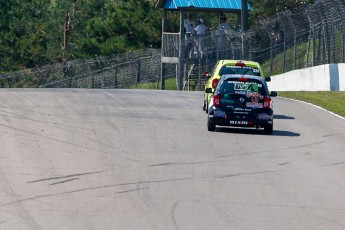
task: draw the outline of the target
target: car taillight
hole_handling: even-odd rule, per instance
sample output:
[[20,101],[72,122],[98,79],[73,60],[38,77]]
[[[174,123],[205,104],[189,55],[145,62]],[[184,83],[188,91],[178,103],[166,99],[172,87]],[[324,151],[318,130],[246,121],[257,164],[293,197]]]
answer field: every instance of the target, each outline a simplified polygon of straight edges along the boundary
[[217,94],[213,96],[213,102],[214,106],[219,107],[220,107],[220,95]]
[[262,107],[267,108],[271,108],[271,98],[269,97],[265,97],[264,100],[264,106]]
[[215,89],[219,81],[218,79],[213,79],[212,82],[212,88]]
[[238,78],[239,81],[243,82],[247,82],[248,79],[246,78]]

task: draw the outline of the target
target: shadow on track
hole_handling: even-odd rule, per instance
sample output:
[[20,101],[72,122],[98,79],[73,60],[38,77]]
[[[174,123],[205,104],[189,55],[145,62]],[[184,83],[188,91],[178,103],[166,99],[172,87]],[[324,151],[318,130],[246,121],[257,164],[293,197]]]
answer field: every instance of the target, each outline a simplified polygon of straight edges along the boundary
[[296,118],[284,115],[276,114],[274,115],[274,119],[280,119],[293,120]]
[[[267,134],[265,134],[263,129],[247,128],[243,128],[225,127],[217,127],[215,132],[232,133],[246,134],[255,135],[265,135]],[[284,130],[273,130],[273,134],[271,135],[267,135],[268,136],[283,136],[296,137],[301,135],[298,133],[293,132]]]

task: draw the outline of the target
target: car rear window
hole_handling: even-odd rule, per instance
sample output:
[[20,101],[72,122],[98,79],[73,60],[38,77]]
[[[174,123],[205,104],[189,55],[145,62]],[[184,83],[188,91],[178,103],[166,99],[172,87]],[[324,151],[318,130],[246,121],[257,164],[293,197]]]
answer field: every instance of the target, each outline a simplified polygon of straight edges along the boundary
[[260,76],[260,70],[256,68],[247,66],[222,66],[219,72],[219,76],[221,76],[227,74],[236,74],[245,75]]
[[247,79],[246,77],[246,81],[241,81],[237,79],[226,79],[219,85],[218,92],[220,94],[229,94],[248,95],[252,95],[254,94],[266,96],[267,95],[267,91],[265,87],[259,80],[253,79]]

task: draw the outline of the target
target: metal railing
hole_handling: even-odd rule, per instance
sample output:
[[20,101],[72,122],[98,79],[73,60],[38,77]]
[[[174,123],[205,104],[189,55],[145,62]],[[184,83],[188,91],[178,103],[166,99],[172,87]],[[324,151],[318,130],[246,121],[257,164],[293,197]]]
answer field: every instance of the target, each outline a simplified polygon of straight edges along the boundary
[[33,87],[56,88],[125,88],[145,82],[156,82],[160,69],[160,50],[154,49],[144,49],[107,57],[97,57],[87,60],[76,60],[63,62],[35,68],[22,71],[18,71],[6,74],[0,74],[0,87]]

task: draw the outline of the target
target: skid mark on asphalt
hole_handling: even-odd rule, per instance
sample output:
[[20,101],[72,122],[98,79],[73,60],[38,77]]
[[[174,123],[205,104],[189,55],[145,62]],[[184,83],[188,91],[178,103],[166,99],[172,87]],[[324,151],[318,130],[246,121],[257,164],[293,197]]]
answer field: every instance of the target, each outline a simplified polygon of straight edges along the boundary
[[128,190],[117,192],[117,194],[127,193],[132,192],[143,190],[149,189],[149,187],[144,187],[142,188],[138,188],[130,190]]
[[[36,133],[32,131],[28,131],[23,129],[20,129],[15,127],[0,123],[0,126],[4,127],[21,132],[29,134],[40,137],[44,139],[51,140],[56,142],[65,144],[93,151],[107,154],[111,154],[109,152],[101,150],[94,148],[84,146],[72,143],[73,142],[70,142],[56,138],[50,137]],[[116,154],[117,157],[120,157],[126,160],[134,162],[140,162],[139,160],[132,158],[121,156],[123,155]]]
[[61,184],[72,181],[80,179],[78,178],[73,178],[71,179],[62,181],[50,184],[48,185],[54,185]]
[[95,174],[99,173],[106,172],[106,170],[104,171],[99,171],[83,173],[73,174],[64,176],[56,177],[47,178],[36,180],[26,182],[29,183],[33,183],[45,181],[52,180],[56,180],[72,177],[74,177],[88,175]]
[[218,178],[222,179],[225,178],[235,177],[242,176],[251,175],[264,174],[271,173],[284,172],[282,171],[260,171],[260,172],[244,173],[232,174],[220,176]]
[[[0,114],[1,116],[5,116],[9,117],[14,118],[25,120],[33,121],[37,122],[41,122],[41,121],[33,119],[17,114],[1,110],[0,111],[0,112],[4,112]],[[2,114],[5,113],[7,114]]]
[[155,164],[149,165],[149,167],[153,167],[166,166],[170,166],[187,165],[191,165],[204,164],[220,162],[225,162],[223,161],[218,160],[216,161],[207,161],[191,162],[175,162],[165,163]]
[[0,204],[0,207],[3,207],[15,204],[20,203],[20,204],[24,202],[36,200],[43,198],[51,197],[69,194],[80,192],[96,190],[104,189],[108,188],[125,186],[130,185],[137,185],[138,183],[142,184],[157,183],[162,183],[171,182],[182,181],[191,180],[194,178],[174,178],[176,179],[171,179],[155,180],[147,181],[133,182],[125,183],[115,184],[100,186],[91,187],[79,189],[67,191],[59,193],[46,194],[44,195],[30,197],[22,199],[17,199],[11,202],[4,203]]
[[330,166],[341,165],[345,164],[345,162],[338,162],[336,163],[335,163],[324,165],[321,166]]
[[309,147],[315,145],[317,145],[322,144],[327,142],[325,141],[319,141],[321,142],[316,142],[308,144],[296,146],[288,148],[275,149],[263,151],[256,151],[244,153],[237,154],[225,155],[220,155],[216,157],[220,158],[233,157],[233,156],[250,155],[255,154],[266,153],[275,152],[285,150],[296,149],[300,148]]

